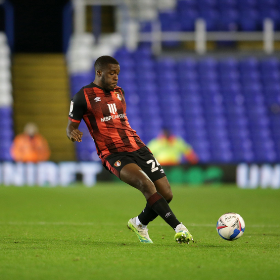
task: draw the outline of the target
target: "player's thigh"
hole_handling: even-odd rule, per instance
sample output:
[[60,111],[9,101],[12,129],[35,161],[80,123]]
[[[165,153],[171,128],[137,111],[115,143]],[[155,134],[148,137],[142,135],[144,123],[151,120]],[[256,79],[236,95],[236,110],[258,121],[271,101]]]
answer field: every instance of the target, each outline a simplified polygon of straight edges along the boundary
[[137,163],[141,168],[148,176],[151,180],[153,182],[155,182],[162,178],[166,176],[163,169],[159,163],[153,155],[149,150],[148,148],[144,147],[145,148],[141,148],[138,152],[138,156],[134,158]]
[[120,179],[126,183],[136,188],[141,191],[144,195],[149,197],[150,196],[156,192],[156,189],[154,184],[144,171],[136,164],[134,163],[130,163],[128,164],[127,164],[121,169],[120,174]]
[[156,189],[165,199],[166,201],[170,202],[172,200],[173,196],[173,194],[168,180],[166,176],[164,177],[163,177],[154,182]]
[[148,148],[142,148],[138,153],[139,157],[136,158],[137,163],[144,171],[154,183],[157,191],[169,202],[171,201],[173,196],[172,193],[170,185],[162,167]]

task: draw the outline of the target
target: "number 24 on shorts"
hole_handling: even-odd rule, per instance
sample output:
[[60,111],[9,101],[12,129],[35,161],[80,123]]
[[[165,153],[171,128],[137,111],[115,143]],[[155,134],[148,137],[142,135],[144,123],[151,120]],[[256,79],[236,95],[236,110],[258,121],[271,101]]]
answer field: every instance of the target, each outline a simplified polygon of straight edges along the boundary
[[154,160],[149,160],[145,163],[150,164],[151,164],[151,172],[154,172],[158,170],[160,168],[158,166],[160,165],[158,161],[156,159]]

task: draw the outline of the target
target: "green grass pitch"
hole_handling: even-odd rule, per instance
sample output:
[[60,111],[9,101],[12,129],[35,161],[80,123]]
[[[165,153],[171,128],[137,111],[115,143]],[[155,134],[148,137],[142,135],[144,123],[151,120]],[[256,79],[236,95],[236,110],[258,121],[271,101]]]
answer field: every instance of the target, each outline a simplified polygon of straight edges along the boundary
[[[175,243],[173,230],[158,217],[149,227],[149,234],[155,244],[141,244],[134,233],[128,230],[126,226],[128,219],[139,214],[146,203],[140,192],[123,184],[99,184],[92,188],[78,187],[66,188],[12,187],[0,187],[0,280],[7,280],[38,280],[105,279],[163,279],[208,279],[270,279],[280,279],[280,190],[263,189],[243,190],[232,186],[218,187],[205,186],[196,188],[181,186],[173,186],[174,199],[171,203],[171,207],[178,218],[188,227],[196,242],[188,245]],[[245,233],[240,239],[231,242],[223,240],[218,236],[215,226],[219,217],[226,212],[237,212],[244,218],[246,225]]]

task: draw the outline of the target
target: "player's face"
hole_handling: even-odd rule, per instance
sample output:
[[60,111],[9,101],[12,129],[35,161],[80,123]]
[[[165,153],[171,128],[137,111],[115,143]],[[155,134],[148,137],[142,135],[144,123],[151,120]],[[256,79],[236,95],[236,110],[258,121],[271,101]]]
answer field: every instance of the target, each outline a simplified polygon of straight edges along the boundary
[[118,80],[118,76],[120,72],[120,66],[117,64],[108,64],[107,68],[103,71],[102,72],[101,77],[102,87],[107,90],[112,90],[116,87]]

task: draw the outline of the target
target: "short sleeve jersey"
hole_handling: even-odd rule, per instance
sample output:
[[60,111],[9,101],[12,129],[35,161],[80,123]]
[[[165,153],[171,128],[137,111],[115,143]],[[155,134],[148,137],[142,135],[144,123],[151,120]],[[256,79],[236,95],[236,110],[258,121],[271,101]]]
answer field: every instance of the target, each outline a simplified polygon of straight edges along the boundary
[[126,115],[126,104],[123,90],[119,87],[115,87],[113,91],[107,92],[96,84],[92,83],[82,88],[71,100],[69,119],[74,122],[79,122],[83,119],[85,122],[91,135],[95,142],[98,154],[101,159],[105,159],[110,154],[121,152],[132,152],[139,149],[145,145],[136,133],[136,131],[131,128]]

